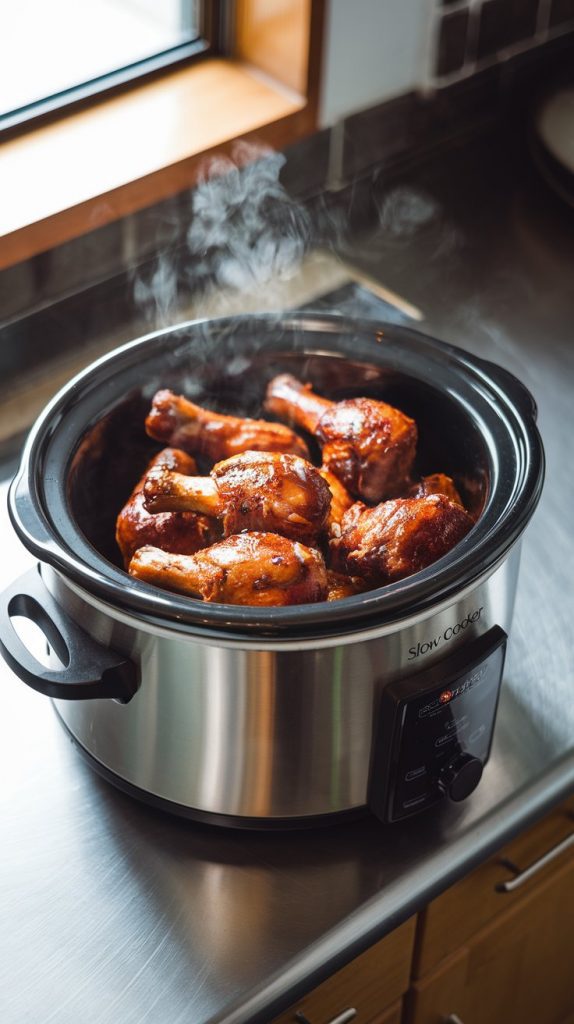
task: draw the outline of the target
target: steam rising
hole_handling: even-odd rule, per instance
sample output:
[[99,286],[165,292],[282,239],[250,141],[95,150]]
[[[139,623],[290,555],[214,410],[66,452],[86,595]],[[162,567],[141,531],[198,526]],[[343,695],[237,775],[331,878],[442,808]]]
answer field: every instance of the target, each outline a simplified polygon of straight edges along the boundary
[[404,186],[398,186],[386,194],[378,211],[380,224],[387,237],[408,240],[415,236],[421,229],[437,221],[441,212],[439,205],[433,197],[423,191]]
[[140,275],[134,285],[134,299],[144,310],[148,319],[158,326],[165,326],[174,321],[191,299],[218,292],[219,313],[228,312],[229,294],[256,291],[289,279],[298,269],[311,241],[311,222],[307,211],[289,196],[278,178],[286,157],[271,150],[241,142],[234,148],[232,157],[215,157],[205,165],[200,182],[192,193],[190,226],[187,230],[185,244],[179,251],[161,254],[145,278]]
[[137,305],[144,309],[148,320],[156,322],[158,326],[167,326],[170,322],[172,312],[177,303],[177,297],[178,291],[176,266],[174,260],[165,254],[160,254],[147,282],[141,277],[137,277],[134,283],[134,298]]
[[[294,305],[304,306],[310,300],[349,281],[349,272],[341,261],[349,250],[351,262],[357,234],[352,229],[355,202],[353,184],[347,190],[344,202],[333,203],[326,192],[314,206],[313,218],[305,207],[290,196],[279,179],[287,157],[268,148],[239,141],[229,156],[217,156],[204,164],[200,180],[190,195],[189,213],[182,216],[190,221],[178,229],[179,246],[172,245],[140,272],[134,287],[134,299],[152,326],[160,328],[191,318],[215,317],[253,312],[277,312]],[[455,227],[445,222],[443,207],[434,196],[418,187],[400,185],[373,196],[379,220],[360,237],[363,258],[371,256],[378,270],[384,247],[405,248],[416,238],[418,244],[424,244],[430,259],[455,251],[460,242]],[[398,307],[406,316],[416,316],[418,311],[404,303]],[[321,260],[329,262],[326,287],[321,272]],[[335,253],[330,262],[327,251]]]
[[199,270],[206,266],[213,275],[217,285],[239,289],[289,276],[298,266],[308,246],[311,234],[309,217],[305,210],[291,199],[279,181],[279,173],[286,160],[283,155],[268,150],[264,157],[240,167],[253,153],[253,148],[243,143],[235,149],[235,160],[220,158],[212,161],[203,180],[194,193],[192,210],[193,218],[187,237],[188,248]]

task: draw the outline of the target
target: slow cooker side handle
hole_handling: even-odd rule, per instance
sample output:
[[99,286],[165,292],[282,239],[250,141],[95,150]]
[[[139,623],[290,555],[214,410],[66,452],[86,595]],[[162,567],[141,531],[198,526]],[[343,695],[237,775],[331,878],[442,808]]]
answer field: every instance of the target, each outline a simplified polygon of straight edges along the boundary
[[485,373],[496,382],[504,393],[510,396],[518,409],[526,420],[536,421],[538,412],[536,401],[532,394],[519,378],[505,368],[495,363],[465,351],[464,358],[467,362],[480,372]]
[[[136,693],[139,684],[137,666],[122,654],[97,642],[63,611],[45,586],[37,566],[20,577],[0,595],[0,651],[16,675],[34,689],[52,698],[79,700],[97,698],[112,698],[126,704]],[[64,666],[59,669],[50,669],[41,664],[28,649],[16,631],[12,619],[16,615],[37,624]]]

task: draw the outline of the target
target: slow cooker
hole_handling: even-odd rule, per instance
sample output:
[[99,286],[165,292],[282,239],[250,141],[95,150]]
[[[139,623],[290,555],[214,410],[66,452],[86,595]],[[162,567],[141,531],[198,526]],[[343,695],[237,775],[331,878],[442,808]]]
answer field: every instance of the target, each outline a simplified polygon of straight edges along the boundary
[[[521,537],[541,495],[544,461],[533,398],[520,382],[504,369],[403,326],[302,313],[294,316],[247,316],[185,323],[129,343],[88,367],[56,396],[32,428],[9,497],[10,516],[19,538],[40,563],[2,594],[1,645],[5,660],[26,683],[52,698],[61,721],[92,766],[122,790],[174,813],[214,823],[247,827],[294,827],[334,821],[371,810],[386,822],[398,821],[447,799],[462,800],[476,788],[489,755],[517,582]],[[458,546],[428,568],[398,582],[337,601],[280,608],[258,608],[206,603],[159,589],[130,577],[123,569],[114,538],[115,517],[157,446],[142,426],[154,392],[165,386],[217,410],[258,417],[268,379],[280,372],[291,372],[331,399],[369,394],[399,407],[418,423],[417,474],[444,472],[454,478],[476,523]],[[47,665],[38,661],[13,624],[17,615],[36,622],[44,632],[51,654]]]

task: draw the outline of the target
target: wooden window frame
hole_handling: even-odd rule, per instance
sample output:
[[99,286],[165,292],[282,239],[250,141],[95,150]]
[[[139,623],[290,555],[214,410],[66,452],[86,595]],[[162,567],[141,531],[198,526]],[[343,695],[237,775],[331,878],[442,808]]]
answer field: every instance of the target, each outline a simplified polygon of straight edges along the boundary
[[233,56],[210,58],[104,100],[0,143],[0,193],[4,199],[0,213],[0,270],[27,259],[195,185],[207,157],[231,151],[237,138],[279,149],[316,130],[324,20],[324,0],[236,0]]

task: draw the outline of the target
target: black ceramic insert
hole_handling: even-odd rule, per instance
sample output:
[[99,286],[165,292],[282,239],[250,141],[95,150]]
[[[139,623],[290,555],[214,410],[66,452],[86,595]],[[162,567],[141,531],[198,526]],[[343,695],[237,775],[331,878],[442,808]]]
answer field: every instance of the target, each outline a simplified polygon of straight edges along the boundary
[[[10,509],[15,528],[29,549],[85,589],[141,617],[230,636],[248,633],[313,637],[360,628],[412,614],[450,596],[494,565],[522,532],[538,500],[542,484],[543,456],[530,395],[512,375],[450,346],[398,325],[309,314],[298,317],[250,316],[193,323],[157,333],[126,346],[96,363],[60,393],[35,425],[25,450],[21,470],[11,490]],[[416,418],[421,436],[417,470],[422,474],[441,470],[455,477],[469,506],[482,510],[475,526],[453,551],[429,568],[395,584],[337,602],[268,609],[209,604],[159,590],[129,577],[121,568],[113,537],[115,518],[156,446],[145,435],[143,421],[153,395],[159,387],[170,387],[219,410],[259,416],[266,383],[276,372],[293,371],[332,399],[361,394],[384,398]]]

